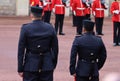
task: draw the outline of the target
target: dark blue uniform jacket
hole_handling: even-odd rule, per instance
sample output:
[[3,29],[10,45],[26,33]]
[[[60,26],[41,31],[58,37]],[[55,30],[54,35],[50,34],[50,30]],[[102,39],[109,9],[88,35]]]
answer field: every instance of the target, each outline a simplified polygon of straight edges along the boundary
[[79,76],[99,76],[99,72],[98,72],[102,67],[103,66],[106,59],[106,49],[103,43],[101,38],[94,35],[92,34],[94,33],[85,33],[84,35],[76,37],[73,43],[71,51],[70,62],[70,73],[71,75],[75,73]]
[[[57,62],[58,54],[58,40],[55,32],[53,27],[51,27],[53,26],[40,20],[34,20],[33,22],[26,24],[23,25],[21,29],[19,41],[18,48],[18,72],[29,71],[37,71],[42,68],[43,72],[44,71],[54,70],[56,66]],[[40,64],[41,62],[41,58],[42,60],[42,64]]]

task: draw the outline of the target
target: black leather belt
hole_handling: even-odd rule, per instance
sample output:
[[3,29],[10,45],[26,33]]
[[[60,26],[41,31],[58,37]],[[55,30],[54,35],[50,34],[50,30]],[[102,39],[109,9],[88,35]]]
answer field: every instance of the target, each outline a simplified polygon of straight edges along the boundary
[[42,55],[44,53],[35,51],[29,51],[33,54],[41,54]]
[[94,63],[98,62],[96,60],[92,60],[80,59],[82,62]]
[[30,52],[33,54],[41,54],[41,55],[47,52],[49,52],[49,50],[44,51],[40,51],[32,50]]

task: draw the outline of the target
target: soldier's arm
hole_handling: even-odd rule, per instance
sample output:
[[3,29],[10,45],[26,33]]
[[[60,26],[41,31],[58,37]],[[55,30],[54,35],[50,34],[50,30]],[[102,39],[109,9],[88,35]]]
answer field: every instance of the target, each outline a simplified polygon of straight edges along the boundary
[[58,58],[59,47],[58,44],[58,40],[55,30],[53,32],[52,44],[51,42],[52,46],[51,45],[52,49],[52,53],[54,65],[54,69],[56,67]]
[[116,10],[115,11],[115,7],[114,3],[112,3],[110,9],[111,14],[114,15]]
[[75,39],[72,46],[71,50],[70,61],[70,65],[69,70],[70,68],[70,74],[73,75],[76,73],[75,70],[76,66],[75,68],[76,64],[77,52],[77,45],[78,47],[77,43],[77,39]]
[[95,0],[92,4],[92,13],[95,17],[95,5],[96,7],[95,3],[96,5]]
[[107,56],[107,52],[105,46],[103,42],[101,42],[101,49],[99,55],[99,56],[98,60],[99,58],[98,63],[98,69],[100,70],[103,66],[106,60]]
[[23,72],[23,59],[24,61],[23,57],[24,59],[24,55],[26,44],[26,37],[25,32],[26,34],[24,27],[22,27],[21,30],[19,39],[18,48],[18,72]]

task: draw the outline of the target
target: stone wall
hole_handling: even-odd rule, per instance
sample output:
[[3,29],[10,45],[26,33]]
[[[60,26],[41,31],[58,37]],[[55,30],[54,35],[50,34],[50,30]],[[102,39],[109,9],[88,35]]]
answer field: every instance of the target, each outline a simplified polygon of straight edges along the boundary
[[16,0],[0,0],[0,15],[15,15],[16,9]]
[[16,16],[28,16],[29,14],[29,0],[17,0],[16,5]]

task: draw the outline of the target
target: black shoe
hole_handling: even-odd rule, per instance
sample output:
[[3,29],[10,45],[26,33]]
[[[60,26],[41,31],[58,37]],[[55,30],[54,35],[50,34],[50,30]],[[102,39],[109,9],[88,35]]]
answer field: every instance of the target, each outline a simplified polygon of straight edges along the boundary
[[120,43],[118,43],[118,46],[120,46]]
[[102,33],[98,34],[101,35],[105,35]]
[[101,33],[96,33],[96,35],[102,35],[103,36],[105,34]]
[[83,33],[79,32],[81,33],[77,32],[76,31],[76,35],[81,35]]
[[59,33],[59,35],[65,35],[65,33]]
[[75,34],[77,35],[81,35],[83,34],[77,33]]
[[118,44],[117,43],[113,43],[113,46],[117,46]]

